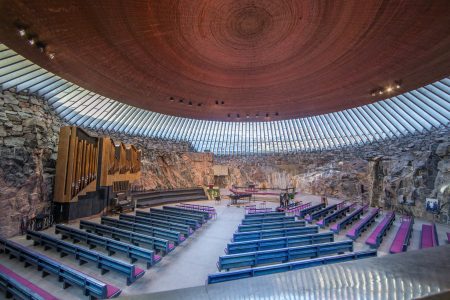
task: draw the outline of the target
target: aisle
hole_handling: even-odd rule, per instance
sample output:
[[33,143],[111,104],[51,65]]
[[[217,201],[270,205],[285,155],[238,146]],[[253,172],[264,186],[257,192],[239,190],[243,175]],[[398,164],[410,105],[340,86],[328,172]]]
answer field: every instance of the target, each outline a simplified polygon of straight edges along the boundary
[[[148,270],[146,275],[129,287],[124,288],[122,295],[130,295],[170,290],[204,285],[209,273],[217,272],[216,262],[218,261],[218,256],[224,254],[224,249],[231,238],[233,233],[244,216],[244,212],[243,208],[231,207],[226,207],[226,201],[222,201],[220,206],[214,205],[218,214],[217,219],[210,221],[195,233],[168,255],[157,265]],[[195,201],[199,204],[213,205],[214,201]]]

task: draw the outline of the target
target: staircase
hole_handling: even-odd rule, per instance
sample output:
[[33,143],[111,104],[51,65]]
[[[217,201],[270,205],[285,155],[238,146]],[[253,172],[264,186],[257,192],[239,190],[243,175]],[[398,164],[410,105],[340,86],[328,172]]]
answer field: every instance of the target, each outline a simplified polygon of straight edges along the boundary
[[203,188],[189,188],[185,189],[180,189],[164,190],[141,192],[136,192],[132,194],[132,196],[138,208],[147,207],[161,204],[166,203],[170,203],[186,201],[203,200],[208,200]]

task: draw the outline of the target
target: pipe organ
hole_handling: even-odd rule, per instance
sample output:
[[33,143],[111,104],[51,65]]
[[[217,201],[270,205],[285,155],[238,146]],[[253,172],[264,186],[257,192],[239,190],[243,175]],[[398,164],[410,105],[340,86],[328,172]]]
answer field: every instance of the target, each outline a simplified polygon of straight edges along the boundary
[[[54,194],[54,202],[64,206],[77,207],[77,202],[80,206],[80,200],[86,201],[89,194],[95,203],[91,203],[91,207],[95,207],[95,211],[106,206],[100,202],[113,193],[113,186],[129,187],[130,183],[140,178],[141,151],[134,146],[115,141],[108,137],[96,137],[92,136],[82,129],[74,126],[61,127],[59,138],[58,153],[56,168],[56,174]],[[107,190],[107,196],[103,195],[105,190]],[[89,204],[84,203],[83,207],[87,205]],[[103,189],[103,194],[99,193]]]

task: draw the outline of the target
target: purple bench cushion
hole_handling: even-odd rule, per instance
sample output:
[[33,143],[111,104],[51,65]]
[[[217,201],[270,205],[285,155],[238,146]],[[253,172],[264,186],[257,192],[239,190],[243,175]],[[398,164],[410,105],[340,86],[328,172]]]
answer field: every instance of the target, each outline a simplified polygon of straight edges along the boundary
[[142,269],[135,266],[134,271],[134,272],[133,276],[136,277],[137,277],[144,274],[145,272],[146,271]]
[[421,248],[427,248],[434,247],[434,232],[433,227],[432,225],[424,224],[422,225],[421,244]]
[[41,296],[43,299],[48,300],[55,300],[59,299],[55,297],[39,287],[34,284],[26,279],[22,277],[6,267],[0,264],[0,273],[2,273],[13,279],[29,289],[34,292]]
[[369,221],[370,220],[378,213],[378,209],[373,209],[367,216],[359,221],[347,232],[347,236],[354,237],[356,237],[356,232],[362,227],[366,225]]
[[156,263],[160,261],[161,261],[162,257],[159,255],[154,255],[154,263]]
[[169,243],[168,248],[169,250],[173,250],[175,247],[176,246],[172,243]]
[[403,221],[397,233],[391,246],[390,251],[392,253],[398,253],[403,252],[403,246],[405,242],[405,239],[408,234],[411,222],[411,220],[409,219]]
[[120,294],[121,290],[118,288],[114,286],[107,284],[106,289],[107,287],[107,293],[106,297],[108,298],[112,298]]
[[393,215],[392,211],[391,213],[386,214],[385,218],[380,223],[371,234],[367,240],[366,241],[367,244],[375,246],[377,245],[377,238],[382,231],[387,225],[390,221]]

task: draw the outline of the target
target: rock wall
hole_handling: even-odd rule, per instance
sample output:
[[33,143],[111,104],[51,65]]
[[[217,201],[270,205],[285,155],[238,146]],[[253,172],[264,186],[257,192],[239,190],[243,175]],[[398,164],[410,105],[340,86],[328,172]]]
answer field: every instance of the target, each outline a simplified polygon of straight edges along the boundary
[[21,222],[34,218],[37,214],[50,212],[50,206],[53,195],[53,186],[57,153],[59,129],[63,123],[53,112],[46,103],[36,97],[25,94],[17,94],[11,91],[3,91],[0,95],[0,207],[1,214],[0,223],[0,236],[7,237],[17,235],[20,231]]
[[424,218],[433,219],[433,215],[425,211],[425,198],[438,198],[443,206],[442,212],[437,218],[443,221],[447,221],[445,215],[449,213],[450,191],[450,128],[441,128],[429,133],[403,137],[399,139],[375,143],[353,148],[311,153],[303,153],[287,155],[277,155],[238,157],[215,157],[215,164],[229,166],[229,176],[215,177],[215,183],[227,188],[233,184],[244,185],[248,182],[253,182],[262,187],[294,187],[303,192],[320,195],[334,196],[344,199],[363,201],[372,205],[392,209]]

